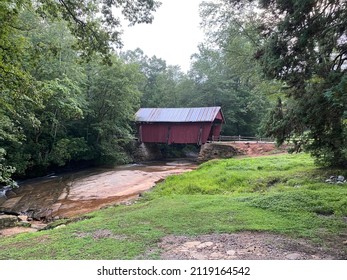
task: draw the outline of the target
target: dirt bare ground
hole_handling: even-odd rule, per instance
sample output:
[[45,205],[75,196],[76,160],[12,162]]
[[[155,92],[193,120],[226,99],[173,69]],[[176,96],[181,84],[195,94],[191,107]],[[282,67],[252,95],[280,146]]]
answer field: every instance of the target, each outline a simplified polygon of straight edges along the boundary
[[263,232],[241,232],[232,234],[211,234],[192,237],[171,235],[164,237],[158,245],[158,249],[161,253],[159,258],[167,260],[229,260],[233,259],[240,260],[322,260],[347,259],[347,246],[342,244],[336,248],[325,248],[320,245],[314,245],[303,239],[294,239],[279,235]]
[[289,147],[288,145],[284,145],[279,147],[277,147],[275,143],[252,142],[226,142],[225,145],[229,145],[232,146],[237,149],[240,153],[242,155],[249,157],[254,157],[266,155],[278,154],[285,153],[287,152]]

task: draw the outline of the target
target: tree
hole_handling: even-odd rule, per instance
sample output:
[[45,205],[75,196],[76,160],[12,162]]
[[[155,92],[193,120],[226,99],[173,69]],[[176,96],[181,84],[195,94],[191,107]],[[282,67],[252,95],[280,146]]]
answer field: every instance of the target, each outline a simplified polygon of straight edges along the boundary
[[143,77],[134,64],[127,65],[116,57],[112,57],[112,67],[103,65],[96,59],[85,67],[88,79],[85,88],[87,101],[89,105],[82,126],[79,130],[90,148],[91,158],[101,163],[111,164],[128,162],[130,158],[127,150],[127,146],[133,139],[133,129],[131,124],[134,120],[134,116],[140,105],[140,98],[141,94],[138,88],[138,81]]
[[[269,101],[265,93],[278,87],[274,85],[271,81],[266,81],[262,75],[260,65],[254,58],[254,52],[261,42],[257,29],[259,21],[259,17],[249,6],[243,5],[242,9],[234,9],[232,1],[220,0],[221,1],[203,2],[200,8],[200,13],[202,17],[202,24],[207,36],[207,41],[204,46],[200,47],[200,51],[195,57],[191,73],[196,81],[199,94],[197,98],[201,98],[211,104],[218,105],[222,105],[227,124],[224,127],[224,133],[231,134],[236,134],[253,135],[258,134],[262,118],[269,106]],[[249,14],[245,12],[249,10]]]
[[241,75],[238,71],[238,67],[231,64],[234,60],[229,53],[222,49],[213,50],[201,45],[199,49],[199,53],[194,55],[192,67],[189,73],[192,79],[195,83],[195,88],[189,102],[190,106],[221,106],[227,123],[223,127],[223,133],[230,135],[244,135],[253,136],[258,133],[259,121],[266,110],[267,104],[266,98],[261,94],[255,90],[256,83],[250,79],[247,79],[245,75]]
[[26,91],[21,97],[23,101],[9,98],[7,104],[13,104],[14,112],[4,111],[4,116],[18,127],[16,137],[0,139],[0,145],[7,150],[6,163],[16,167],[16,175],[22,175],[29,172],[33,175],[42,175],[50,165],[64,165],[72,159],[78,160],[86,149],[83,139],[74,137],[68,129],[70,123],[83,117],[83,111],[86,106],[81,87],[85,80],[83,69],[80,63],[77,51],[71,48],[75,40],[67,28],[65,22],[52,22],[40,20],[36,14],[31,11],[23,11],[18,18],[18,22],[22,22],[23,30],[17,33],[25,38],[26,48],[21,57],[21,66],[31,78],[34,87],[33,91],[37,102],[26,102]]
[[[23,68],[22,64],[23,62],[22,57],[27,43],[23,35],[23,31],[30,31],[30,27],[28,23],[20,20],[20,16],[23,11],[31,11],[39,15],[46,20],[64,20],[67,24],[71,32],[76,37],[75,47],[80,50],[80,56],[84,57],[88,57],[95,53],[101,53],[106,61],[110,62],[109,58],[113,47],[121,45],[120,33],[121,21],[115,14],[115,10],[120,11],[124,17],[130,24],[143,23],[150,23],[153,18],[151,13],[157,9],[160,4],[153,0],[138,0],[134,1],[126,0],[85,0],[81,1],[71,0],[3,0],[0,4],[0,16],[1,20],[0,31],[0,92],[11,92],[10,98],[14,98],[17,91],[18,95],[25,95],[27,100],[36,97],[33,93],[35,85],[30,76]],[[0,104],[5,102],[1,96]]]
[[140,81],[144,82],[140,86],[139,84],[141,90],[143,93],[141,100],[141,106],[146,107],[158,107],[160,102],[167,93],[160,90],[159,81],[161,76],[165,73],[167,68],[166,61],[160,58],[155,57],[157,56],[149,57],[144,54],[142,50],[138,48],[138,49],[121,54],[122,58],[129,63],[134,63],[138,65],[140,71],[141,71],[145,78],[145,79]]
[[[0,4],[0,159],[0,184],[7,184],[9,177],[14,171],[23,174],[31,168],[39,168],[42,173],[51,165],[63,165],[70,161],[84,158],[90,148],[87,144],[87,140],[77,132],[88,106],[83,86],[85,80],[83,64],[91,58],[97,57],[98,62],[111,64],[114,59],[113,48],[121,45],[121,22],[116,13],[120,15],[131,24],[152,22],[152,14],[159,6],[159,2],[151,0],[85,0],[81,1],[69,0],[2,0]],[[131,92],[130,82],[124,82]],[[123,108],[117,108],[120,112]]]
[[31,109],[40,103],[40,99],[35,93],[35,88],[34,81],[30,74],[26,72],[22,65],[23,59],[27,52],[26,48],[27,40],[20,31],[23,27],[22,23],[19,17],[21,7],[25,1],[18,1],[14,3],[14,1],[6,0],[0,2],[0,17],[1,21],[0,28],[0,139],[1,159],[0,171],[3,175],[0,183],[7,184],[10,170],[14,173],[15,168],[10,165],[7,159],[10,153],[7,150],[8,147],[20,145],[25,138],[20,120],[25,119],[29,122],[35,122],[35,118],[31,112]]
[[[261,26],[259,25],[263,42],[255,54],[261,62],[263,70],[267,77],[284,81],[287,87],[286,98],[281,101],[281,113],[271,114],[272,118],[269,122],[270,128],[273,121],[277,124],[276,129],[269,129],[269,135],[277,137],[280,143],[288,139],[301,137],[301,142],[320,162],[330,165],[347,166],[346,138],[347,128],[347,73],[347,0],[292,0],[288,1],[274,0],[262,0],[258,2],[263,10]],[[243,6],[239,3],[254,3],[258,1],[232,1],[238,9]],[[275,110],[279,110],[278,105]]]
[[[132,25],[139,23],[151,23],[153,19],[152,13],[160,6],[159,2],[152,0],[82,0],[37,0],[31,6],[41,17],[59,20],[64,20],[68,25],[71,32],[77,39],[77,47],[83,51],[82,55],[89,57],[93,52],[100,52],[108,57],[114,44],[121,47],[120,31],[121,23],[120,19],[116,11],[120,12],[124,18]],[[24,2],[31,2],[30,0]]]
[[[313,154],[319,162],[330,165],[347,166],[346,135],[346,103],[347,40],[346,27],[347,0],[293,0],[289,1],[275,0],[219,0],[220,5],[214,7],[223,7],[224,19],[236,21],[240,31],[248,36],[244,29],[250,21],[253,25],[252,30],[257,30],[260,35],[252,56],[258,60],[264,74],[268,79],[275,79],[283,84],[280,93],[284,93],[274,105],[273,111],[268,114],[268,120],[265,125],[268,136],[276,137],[279,144],[287,140],[294,140],[299,148],[303,146]],[[250,19],[251,14],[256,20]]]
[[180,98],[180,83],[184,80],[185,76],[178,66],[167,65],[166,61],[155,56],[149,57],[142,52],[144,51],[138,49],[122,53],[121,56],[127,63],[133,63],[137,64],[145,79],[141,80],[141,84],[138,85],[143,94],[141,100],[141,106],[146,107],[173,107],[186,106],[186,104],[181,105]]

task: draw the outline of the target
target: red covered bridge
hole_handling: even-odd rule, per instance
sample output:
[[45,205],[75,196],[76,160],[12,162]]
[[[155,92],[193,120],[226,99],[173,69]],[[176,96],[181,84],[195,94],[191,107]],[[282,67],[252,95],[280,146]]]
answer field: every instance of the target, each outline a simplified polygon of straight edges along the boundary
[[146,143],[187,144],[196,144],[200,145],[206,143],[212,136],[216,137],[220,135],[222,125],[225,121],[220,107],[202,107],[198,108],[141,108],[136,114],[136,122],[138,126],[139,136],[140,141]]

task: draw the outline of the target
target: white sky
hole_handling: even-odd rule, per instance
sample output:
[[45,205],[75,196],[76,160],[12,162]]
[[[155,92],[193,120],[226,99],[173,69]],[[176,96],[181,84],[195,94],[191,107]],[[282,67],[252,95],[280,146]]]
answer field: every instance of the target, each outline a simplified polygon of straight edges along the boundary
[[154,20],[152,24],[138,24],[132,27],[123,26],[124,32],[122,38],[124,45],[121,51],[134,50],[138,47],[143,50],[146,55],[150,57],[155,55],[159,58],[163,59],[170,65],[177,65],[181,66],[181,70],[185,72],[190,68],[190,56],[198,51],[197,47],[203,40],[203,33],[199,26],[200,21],[199,12],[199,5],[203,0],[159,0],[163,3],[154,14]]

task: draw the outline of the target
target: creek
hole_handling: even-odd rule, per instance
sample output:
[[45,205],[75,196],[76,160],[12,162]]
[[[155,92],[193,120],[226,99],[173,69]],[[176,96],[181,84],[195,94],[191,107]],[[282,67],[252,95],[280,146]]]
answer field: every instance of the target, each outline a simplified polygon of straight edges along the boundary
[[96,210],[105,206],[125,202],[136,198],[144,192],[149,190],[158,182],[163,181],[168,175],[178,174],[195,169],[197,164],[188,160],[174,160],[172,161],[149,162],[141,164],[135,164],[120,166],[113,168],[94,168],[72,173],[68,173],[27,180],[19,183],[19,187],[11,190],[7,189],[0,190],[0,212],[7,213],[14,213],[27,216],[31,219],[47,222],[57,219],[66,218],[70,218]]

